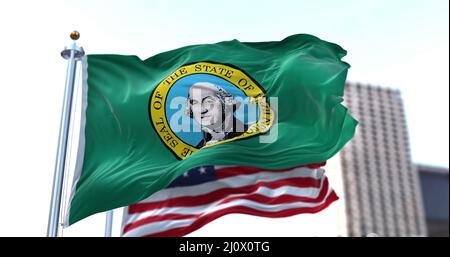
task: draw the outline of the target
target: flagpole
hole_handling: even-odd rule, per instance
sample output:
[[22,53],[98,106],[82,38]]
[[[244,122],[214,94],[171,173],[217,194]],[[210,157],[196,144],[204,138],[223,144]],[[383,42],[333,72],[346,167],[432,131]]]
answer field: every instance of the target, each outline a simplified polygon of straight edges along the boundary
[[70,34],[70,37],[73,41],[70,47],[66,47],[61,53],[61,56],[68,61],[68,65],[66,79],[65,91],[63,103],[63,107],[60,124],[60,129],[58,142],[57,153],[55,168],[49,217],[47,235],[49,237],[54,237],[58,236],[60,210],[61,204],[61,196],[65,169],[68,135],[70,124],[70,120],[74,87],[77,61],[81,60],[84,55],[84,50],[76,45],[76,40],[79,40],[80,35],[76,30]]
[[105,233],[105,237],[111,237],[112,235],[113,216],[113,210],[110,210],[106,212],[106,216]]

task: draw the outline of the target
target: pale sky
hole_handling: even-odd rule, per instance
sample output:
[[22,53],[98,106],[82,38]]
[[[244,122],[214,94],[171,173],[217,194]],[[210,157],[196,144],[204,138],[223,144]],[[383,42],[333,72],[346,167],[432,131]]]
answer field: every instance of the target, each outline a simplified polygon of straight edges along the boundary
[[[406,110],[413,162],[448,167],[449,143],[449,71],[448,0],[412,1],[360,1],[282,1],[140,1],[0,1],[0,44],[2,52],[0,63],[0,205],[2,209],[0,216],[0,236],[45,236],[46,230],[66,70],[66,61],[60,57],[60,51],[71,42],[67,36],[74,28],[82,33],[79,42],[89,55],[102,53],[136,55],[144,59],[160,52],[192,44],[211,43],[234,39],[242,41],[271,41],[280,40],[292,34],[307,33],[338,44],[348,51],[345,61],[351,64],[347,81],[364,83],[401,89]],[[104,216],[96,215],[78,226],[71,228],[74,235],[101,235]],[[200,230],[198,235],[218,235],[228,222],[248,220],[242,215],[232,215],[216,221]],[[274,227],[282,227],[281,223],[289,224],[289,218],[273,220],[251,217],[254,222],[247,229],[272,222]],[[274,232],[283,235],[296,235],[286,224],[285,230]]]

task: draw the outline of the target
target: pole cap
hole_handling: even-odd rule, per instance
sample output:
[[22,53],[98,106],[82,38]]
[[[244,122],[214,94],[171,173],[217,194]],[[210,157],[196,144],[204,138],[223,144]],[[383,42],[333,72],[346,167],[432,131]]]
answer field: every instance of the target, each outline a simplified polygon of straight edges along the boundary
[[73,40],[78,40],[80,37],[80,33],[77,31],[73,31],[72,33],[71,31],[70,38]]

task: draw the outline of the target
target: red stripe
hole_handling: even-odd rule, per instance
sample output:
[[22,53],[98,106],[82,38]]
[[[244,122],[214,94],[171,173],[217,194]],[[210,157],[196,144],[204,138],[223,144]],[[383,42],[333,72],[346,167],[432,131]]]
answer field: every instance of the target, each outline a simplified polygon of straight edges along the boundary
[[123,233],[126,233],[141,226],[154,222],[165,220],[175,220],[186,219],[195,218],[199,215],[195,214],[165,214],[163,215],[151,216],[134,222],[129,224],[125,225],[123,229]]
[[[318,203],[324,200],[328,191],[329,184],[327,179],[325,177],[323,186],[319,194],[316,198],[301,197],[289,195],[284,195],[273,198],[256,194],[245,195],[241,196],[236,196],[231,198],[225,199],[213,206],[218,206],[232,201],[239,200],[251,200],[259,203],[268,204],[282,204],[296,202],[309,202],[311,203],[316,202]],[[197,214],[168,214],[151,216],[137,221],[126,225],[123,230],[125,234],[126,233],[131,230],[144,225],[154,222],[165,220],[171,220],[188,219],[197,218],[201,219],[204,212]]]
[[218,218],[227,214],[236,213],[247,214],[257,216],[267,217],[274,218],[279,218],[292,216],[297,214],[308,213],[316,213],[326,208],[333,202],[339,199],[333,190],[329,196],[324,203],[318,206],[314,207],[302,207],[283,210],[275,212],[261,211],[257,210],[244,206],[235,206],[218,211],[201,217],[195,221],[191,225],[184,227],[176,228],[152,234],[146,235],[146,237],[178,237],[186,235],[200,228],[210,222]]
[[325,165],[327,163],[325,162],[321,162],[323,163],[305,165],[284,169],[265,169],[248,166],[237,166],[218,168],[216,170],[216,175],[218,179],[221,179],[234,176],[243,175],[247,175],[256,173],[261,172],[284,172],[291,171],[295,169],[304,168],[316,169],[321,167]]
[[172,207],[185,207],[202,205],[214,202],[233,194],[249,194],[255,192],[262,186],[273,189],[285,186],[301,187],[302,188],[307,187],[320,188],[320,180],[311,178],[288,178],[269,182],[263,181],[250,185],[234,188],[223,188],[201,195],[177,197],[155,202],[143,202],[134,204],[128,207],[128,214],[134,214],[161,208]]

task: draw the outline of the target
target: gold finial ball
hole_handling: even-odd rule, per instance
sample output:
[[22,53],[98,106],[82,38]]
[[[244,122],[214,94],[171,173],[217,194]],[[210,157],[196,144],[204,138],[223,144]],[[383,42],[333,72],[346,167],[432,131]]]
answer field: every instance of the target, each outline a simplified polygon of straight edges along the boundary
[[70,34],[70,38],[73,40],[78,40],[80,36],[80,33],[78,31],[74,31]]

